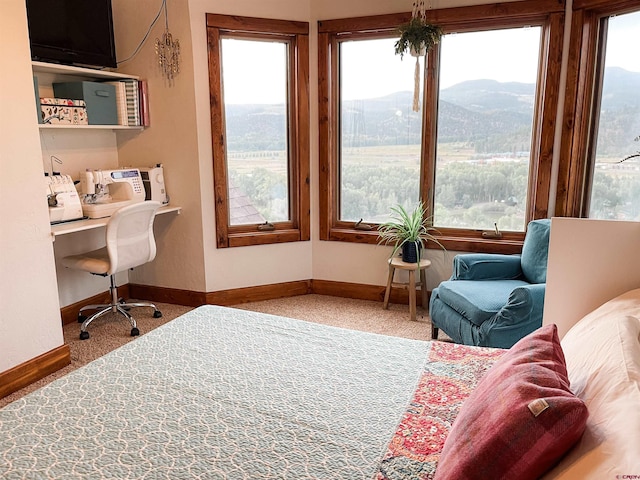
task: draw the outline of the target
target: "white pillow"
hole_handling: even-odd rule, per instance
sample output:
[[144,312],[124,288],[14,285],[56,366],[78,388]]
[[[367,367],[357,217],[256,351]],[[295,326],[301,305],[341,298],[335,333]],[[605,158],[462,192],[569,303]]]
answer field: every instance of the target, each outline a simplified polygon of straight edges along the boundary
[[561,342],[565,356],[572,392],[586,403],[589,413],[585,433],[578,443],[544,479],[572,480],[577,479],[613,479],[640,474],[640,288],[626,293],[606,303],[589,314],[572,327]]

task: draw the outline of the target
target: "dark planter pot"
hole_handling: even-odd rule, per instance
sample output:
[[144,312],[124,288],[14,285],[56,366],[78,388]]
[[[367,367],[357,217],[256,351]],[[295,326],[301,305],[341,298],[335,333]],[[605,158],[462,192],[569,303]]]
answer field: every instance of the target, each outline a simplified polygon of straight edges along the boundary
[[422,247],[421,243],[407,242],[402,245],[402,261],[409,263],[418,263],[418,252],[421,252]]

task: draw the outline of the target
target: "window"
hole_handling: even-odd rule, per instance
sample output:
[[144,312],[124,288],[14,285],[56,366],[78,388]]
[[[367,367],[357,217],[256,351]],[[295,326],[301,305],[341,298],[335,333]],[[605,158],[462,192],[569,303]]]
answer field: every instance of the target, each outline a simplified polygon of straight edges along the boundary
[[342,221],[355,222],[361,219],[365,222],[381,223],[387,220],[390,212],[389,205],[402,204],[406,207],[416,204],[419,199],[420,156],[421,146],[421,114],[412,111],[412,98],[414,63],[402,59],[394,54],[395,38],[380,38],[343,41],[340,45],[340,79],[341,83],[340,102],[340,164],[339,217]]
[[580,53],[570,58],[568,78],[576,78],[576,82],[567,84],[562,140],[561,155],[565,160],[560,166],[558,191],[555,214],[600,219],[640,220],[640,162],[638,158],[620,161],[640,151],[640,140],[633,140],[640,137],[640,58],[631,47],[640,43],[640,11],[637,1],[623,0],[604,2],[597,0],[578,0],[574,4],[571,50]]
[[[320,158],[320,239],[377,243],[375,225],[384,222],[392,206],[398,203],[410,208],[421,200],[426,203],[446,248],[470,251],[517,252],[529,220],[547,216],[551,171],[551,159],[557,102],[563,23],[563,6],[554,1],[538,0],[428,11],[429,20],[443,27],[446,34],[419,68],[425,72],[424,84],[420,86],[421,111],[412,112],[415,57],[396,57],[392,48],[397,39],[396,26],[409,20],[409,14],[326,21],[319,22]],[[494,235],[496,224],[500,231],[499,239]]]
[[442,40],[440,56],[440,71],[435,174],[434,223],[441,227],[494,230],[496,225],[502,230],[523,232],[527,223],[528,180],[530,171],[534,115],[541,36],[541,26],[532,27],[478,31],[446,35]]
[[218,247],[226,247],[309,240],[309,174],[308,27],[307,23],[224,16],[208,14],[209,65],[217,242]]
[[633,143],[640,135],[640,55],[629,54],[629,45],[640,45],[640,11],[608,18],[601,93],[599,101],[599,114],[598,125],[595,141],[595,158],[588,217],[603,219],[640,220],[640,164],[637,160],[620,163],[620,161],[635,152],[640,151],[640,145]]
[[634,139],[640,137],[640,63],[637,55],[629,55],[629,45],[640,45],[640,11],[623,15],[613,16],[602,21],[602,28],[606,30],[606,43],[603,58],[602,81],[598,103],[595,108],[597,112],[597,129],[594,139],[594,156],[588,217],[604,219],[640,220],[640,169],[637,161],[620,162],[625,158],[640,149],[639,145],[633,143]]

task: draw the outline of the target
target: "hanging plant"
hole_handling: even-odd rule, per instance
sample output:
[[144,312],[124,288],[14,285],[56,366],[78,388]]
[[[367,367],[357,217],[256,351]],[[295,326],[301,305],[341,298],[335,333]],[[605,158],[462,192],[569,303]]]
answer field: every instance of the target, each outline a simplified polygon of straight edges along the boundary
[[419,57],[424,56],[439,42],[443,32],[442,28],[436,25],[431,24],[426,21],[426,8],[423,0],[415,0],[411,20],[406,24],[401,25],[398,30],[400,38],[395,44],[395,53],[400,55],[402,60],[405,53],[408,53],[416,58],[416,63],[414,77],[414,90],[412,110],[416,112],[419,111],[420,103],[419,99],[420,79],[421,79]]
[[433,46],[438,43],[443,33],[442,28],[436,25],[433,25],[427,22],[420,17],[413,17],[410,22],[399,27],[400,38],[395,45],[395,53],[403,57],[405,53],[409,53],[413,56],[419,56],[426,55]]

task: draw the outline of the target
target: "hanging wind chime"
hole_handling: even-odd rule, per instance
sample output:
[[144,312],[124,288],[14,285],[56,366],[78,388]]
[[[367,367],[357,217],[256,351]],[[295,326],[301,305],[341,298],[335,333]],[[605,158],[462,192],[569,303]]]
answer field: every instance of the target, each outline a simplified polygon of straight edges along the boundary
[[441,27],[428,23],[426,19],[426,8],[424,0],[414,0],[413,5],[412,17],[409,23],[403,25],[399,27],[400,38],[395,45],[395,53],[402,57],[406,52],[416,58],[414,77],[413,111],[418,112],[420,107],[419,96],[421,75],[419,57],[424,56],[426,62],[426,55],[434,45],[438,43],[443,32]]
[[174,83],[174,77],[180,72],[180,44],[178,39],[174,41],[169,29],[168,25],[167,0],[163,0],[163,4],[165,16],[165,31],[161,38],[163,39],[156,38],[155,45],[155,50],[158,57],[158,62],[163,74],[170,86]]

